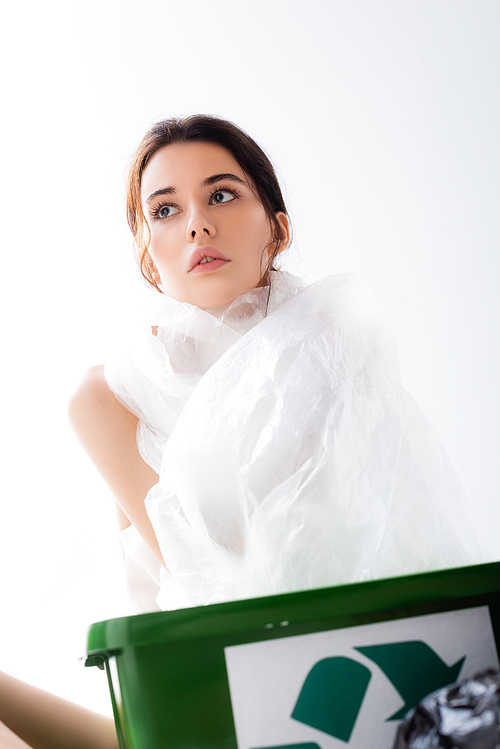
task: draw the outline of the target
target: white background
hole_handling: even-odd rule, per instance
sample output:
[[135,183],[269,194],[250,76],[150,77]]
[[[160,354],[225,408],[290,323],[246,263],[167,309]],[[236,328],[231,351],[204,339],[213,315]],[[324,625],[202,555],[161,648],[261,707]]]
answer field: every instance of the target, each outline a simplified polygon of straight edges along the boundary
[[219,114],[241,125],[269,151],[284,182],[296,233],[287,268],[317,276],[354,270],[363,274],[386,312],[399,343],[404,384],[446,440],[499,557],[499,310],[500,5],[498,0],[257,0],[208,3],[204,0],[48,0],[43,3],[26,0],[3,11],[0,51],[4,82],[2,98],[2,270],[0,279],[3,363],[1,367],[3,405],[0,549],[2,614],[0,624],[3,669],[104,712],[109,712],[104,676],[95,669],[83,669],[76,659],[83,653],[88,623],[129,613],[123,590],[111,497],[69,431],[65,403],[85,367],[104,360],[107,349],[141,294],[124,215],[124,174],[129,156],[150,124],[164,117],[202,112]]

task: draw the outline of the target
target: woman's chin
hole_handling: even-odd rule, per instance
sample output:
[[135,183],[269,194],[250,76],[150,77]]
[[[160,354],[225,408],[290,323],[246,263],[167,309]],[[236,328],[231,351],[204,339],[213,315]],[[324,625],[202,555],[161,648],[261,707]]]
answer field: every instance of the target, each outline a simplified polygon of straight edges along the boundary
[[168,294],[178,301],[185,302],[204,310],[214,311],[229,306],[236,298],[252,288],[256,287],[259,283],[251,284],[226,284],[220,283],[217,279],[217,282],[199,284],[198,288],[189,290],[183,293],[173,293],[166,288]]

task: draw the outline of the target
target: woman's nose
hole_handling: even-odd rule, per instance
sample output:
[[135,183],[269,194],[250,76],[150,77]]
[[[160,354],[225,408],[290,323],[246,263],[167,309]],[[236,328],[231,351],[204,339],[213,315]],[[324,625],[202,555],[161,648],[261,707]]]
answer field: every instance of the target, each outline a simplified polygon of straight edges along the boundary
[[199,209],[195,208],[191,211],[187,225],[187,235],[189,240],[193,240],[200,237],[207,236],[212,238],[216,235],[216,230],[214,225],[208,218],[205,212]]

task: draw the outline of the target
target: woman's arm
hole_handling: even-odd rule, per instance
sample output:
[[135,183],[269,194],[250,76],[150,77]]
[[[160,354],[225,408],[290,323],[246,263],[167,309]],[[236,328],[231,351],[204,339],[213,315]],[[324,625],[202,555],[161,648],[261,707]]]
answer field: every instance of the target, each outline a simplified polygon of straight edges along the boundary
[[4,723],[0,722],[0,745],[1,749],[31,749],[28,744],[21,739],[8,728]]
[[0,749],[69,749],[117,749],[118,743],[113,720],[27,684],[6,674],[0,672],[0,721]]
[[70,421],[79,440],[96,467],[112,491],[121,510],[136,528],[147,544],[160,561],[164,564],[157,540],[145,509],[144,500],[150,488],[158,482],[158,476],[145,462],[140,455],[136,442],[136,432],[138,419],[115,398],[105,379],[103,366],[95,366],[88,371],[70,402],[69,409]]

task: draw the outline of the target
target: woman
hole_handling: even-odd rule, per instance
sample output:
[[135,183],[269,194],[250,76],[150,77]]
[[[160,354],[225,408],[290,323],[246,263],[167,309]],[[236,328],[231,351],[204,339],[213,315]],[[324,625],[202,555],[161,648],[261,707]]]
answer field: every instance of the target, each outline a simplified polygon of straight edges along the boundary
[[[272,165],[259,147],[237,127],[219,118],[197,116],[157,123],[144,138],[132,161],[126,206],[143,276],[160,294],[150,324],[119,360],[90,370],[70,404],[70,416],[76,433],[116,498],[131,593],[138,611],[180,607],[482,561],[466,498],[443,451],[413,403],[401,388],[393,340],[371,295],[356,276],[339,276],[309,284],[275,269],[276,260],[291,240],[288,215]],[[24,687],[6,677],[0,717],[34,747],[111,746],[115,740],[100,716],[80,721],[92,735],[79,735],[50,718],[51,696],[29,696],[33,704],[43,705],[25,730],[19,717]],[[5,747],[23,746],[16,737],[6,734]],[[54,706],[61,717],[79,708]]]
[[483,559],[466,498],[448,459],[423,417],[400,385],[397,355],[392,337],[373,298],[360,279],[351,275],[334,277],[309,284],[273,268],[291,238],[287,212],[273,167],[261,149],[235,125],[217,118],[196,116],[158,123],[146,135],[134,157],[129,176],[127,211],[144,277],[161,293],[150,323],[121,359],[92,371],[72,403],[71,416],[78,436],[115,494],[120,508],[130,590],[138,611],[176,608],[471,563]]

